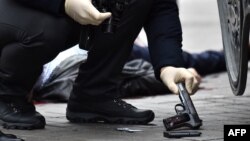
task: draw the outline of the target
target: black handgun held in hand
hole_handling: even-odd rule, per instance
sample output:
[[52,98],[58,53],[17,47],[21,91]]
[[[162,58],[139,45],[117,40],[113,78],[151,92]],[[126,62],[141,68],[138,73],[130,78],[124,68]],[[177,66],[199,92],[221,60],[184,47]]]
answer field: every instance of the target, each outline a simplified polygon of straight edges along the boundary
[[92,0],[93,5],[101,12],[111,12],[112,14],[112,16],[104,21],[101,25],[104,33],[113,33],[115,32],[118,25],[122,16],[122,15],[126,8],[129,4],[130,0]]
[[177,115],[162,120],[167,131],[182,127],[188,127],[192,129],[197,129],[202,125],[202,121],[199,117],[197,112],[191,99],[187,91],[182,83],[178,83],[177,85],[179,90],[179,97],[181,101],[181,104],[177,104],[175,107],[175,108]]
[[98,28],[95,28],[97,27],[92,25],[86,26],[82,26],[79,45],[82,49],[89,50],[91,47],[94,41],[93,40],[95,37],[96,32],[95,31],[100,27],[102,33],[104,33],[107,35],[114,35],[120,23],[121,19],[123,16],[124,12],[127,8],[129,5],[131,0],[92,0],[92,3],[99,12],[103,13],[107,12],[111,12],[112,13],[111,17],[108,18],[102,22]]

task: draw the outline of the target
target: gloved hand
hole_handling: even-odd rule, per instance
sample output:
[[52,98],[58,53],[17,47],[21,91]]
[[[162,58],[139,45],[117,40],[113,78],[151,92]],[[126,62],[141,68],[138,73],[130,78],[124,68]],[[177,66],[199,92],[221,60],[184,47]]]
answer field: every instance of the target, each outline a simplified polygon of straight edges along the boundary
[[101,13],[93,6],[92,1],[93,0],[65,0],[65,12],[73,19],[79,23],[83,25],[91,24],[94,25],[98,25],[102,23],[103,21],[111,16],[111,13],[109,12],[105,13]]
[[200,85],[200,82],[201,84],[202,79],[201,75],[193,68],[188,68],[187,70],[191,72],[195,77]]
[[182,82],[184,83],[185,81],[185,86],[189,94],[194,94],[197,90],[200,83],[193,72],[190,70],[183,68],[177,68],[169,66],[167,67],[163,67],[161,70],[161,72],[160,77],[163,82],[169,89],[171,91],[176,94],[178,94],[178,88],[176,84]]

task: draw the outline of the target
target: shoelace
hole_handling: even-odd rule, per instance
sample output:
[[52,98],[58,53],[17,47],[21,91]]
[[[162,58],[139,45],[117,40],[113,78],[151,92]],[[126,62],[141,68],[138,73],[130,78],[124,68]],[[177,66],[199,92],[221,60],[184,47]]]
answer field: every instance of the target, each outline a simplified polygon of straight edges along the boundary
[[129,109],[136,108],[130,104],[129,104],[124,101],[120,99],[114,99],[114,103],[117,103],[118,106],[121,106],[125,109]]
[[9,102],[9,106],[11,107],[14,112],[34,112],[35,110],[35,106],[33,104],[23,100],[14,100]]

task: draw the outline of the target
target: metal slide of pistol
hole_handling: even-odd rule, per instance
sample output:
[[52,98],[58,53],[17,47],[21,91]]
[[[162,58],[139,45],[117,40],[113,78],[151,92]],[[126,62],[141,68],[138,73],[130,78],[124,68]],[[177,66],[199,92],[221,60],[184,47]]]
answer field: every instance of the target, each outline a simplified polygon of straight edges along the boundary
[[167,131],[182,127],[188,127],[192,129],[197,129],[202,125],[202,121],[199,117],[197,112],[191,99],[187,91],[182,83],[178,83],[180,84],[177,84],[179,91],[179,97],[181,101],[182,104],[177,104],[175,107],[175,108],[177,115],[162,120]]

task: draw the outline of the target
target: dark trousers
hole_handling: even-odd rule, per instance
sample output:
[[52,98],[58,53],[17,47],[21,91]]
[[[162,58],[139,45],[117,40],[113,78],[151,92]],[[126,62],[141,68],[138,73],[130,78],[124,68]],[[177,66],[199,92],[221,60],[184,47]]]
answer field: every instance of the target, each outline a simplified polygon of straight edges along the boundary
[[132,0],[131,6],[125,11],[121,19],[120,24],[117,29],[115,34],[106,34],[102,32],[101,28],[93,29],[93,36],[90,36],[90,42],[87,47],[89,50],[88,55],[87,62],[81,65],[80,68],[78,77],[76,79],[75,84],[73,88],[73,92],[70,98],[76,99],[99,100],[114,98],[119,96],[120,86],[120,81],[119,77],[125,63],[127,61],[132,49],[134,41],[150,14],[151,8],[153,1],[151,0]]
[[177,67],[183,65],[182,51],[181,48],[182,34],[181,27],[178,15],[178,8],[176,4],[176,0],[132,0],[131,4],[122,16],[120,24],[115,34],[105,35],[100,28],[93,29],[94,31],[89,43],[84,41],[84,39],[80,41],[85,43],[81,45],[86,45],[89,50],[88,55],[87,62],[80,66],[79,74],[76,79],[70,99],[79,100],[93,100],[97,101],[112,98],[119,97],[121,84],[120,74],[126,61],[127,61],[130,55],[134,41],[143,26],[144,27],[148,37],[150,53],[155,70],[156,77],[159,78],[160,68],[167,65],[173,65]]
[[[221,72],[222,71],[226,71],[226,64],[224,54],[224,52],[222,51],[206,50],[206,51],[199,53],[190,53],[185,51],[184,50],[182,54],[184,62],[184,67],[187,68],[195,68],[197,72],[201,75],[207,75],[213,73]],[[135,45],[134,46],[131,55],[129,59],[131,60],[138,59],[142,59],[147,61],[148,62],[152,63],[150,58],[149,51],[147,47],[142,47]]]
[[0,0],[0,71],[0,95],[14,95],[25,96],[32,88],[35,82],[41,73],[44,64],[52,60],[59,52],[68,48],[75,44],[79,42],[79,28],[80,26],[68,18],[66,17],[56,17],[44,12],[43,12],[20,5],[15,2],[11,0]]
[[[17,4],[9,0],[0,0],[0,47],[1,51],[0,66],[0,78],[1,80],[0,95],[16,95],[25,96],[26,93],[21,91],[30,91],[41,72],[44,64],[51,60],[61,51],[77,43],[79,38],[79,33],[80,29],[79,25],[69,19],[65,16],[61,17],[56,17],[49,14],[25,7]],[[94,36],[91,37],[93,41],[89,45],[89,50],[87,62],[81,65],[78,77],[77,78],[73,90],[72,98],[81,99],[94,99],[96,100],[105,98],[116,97],[119,85],[117,82],[118,77],[129,55],[132,48],[133,42],[144,24],[150,12],[153,0],[132,0],[131,4],[124,14],[116,33],[111,35],[107,35],[102,32],[99,27],[94,29]],[[87,29],[84,25],[82,29],[83,30]],[[83,38],[81,42],[85,42]]]

